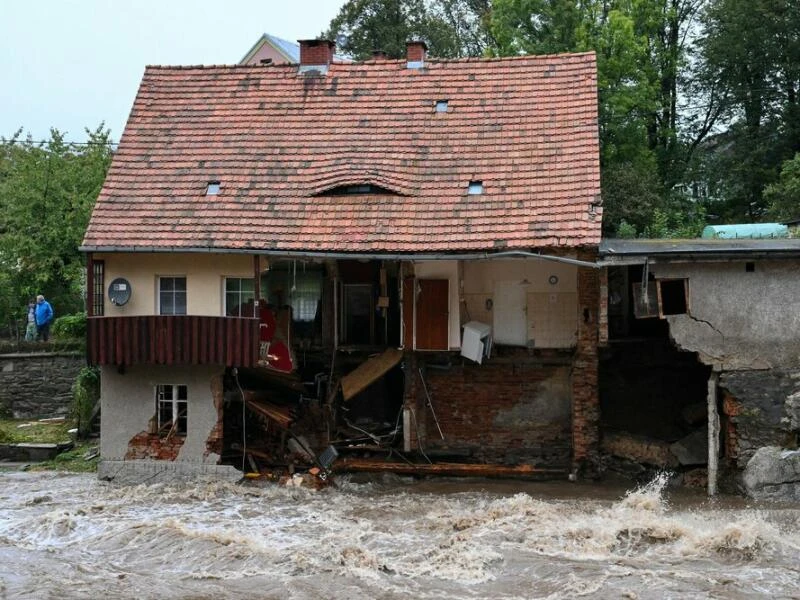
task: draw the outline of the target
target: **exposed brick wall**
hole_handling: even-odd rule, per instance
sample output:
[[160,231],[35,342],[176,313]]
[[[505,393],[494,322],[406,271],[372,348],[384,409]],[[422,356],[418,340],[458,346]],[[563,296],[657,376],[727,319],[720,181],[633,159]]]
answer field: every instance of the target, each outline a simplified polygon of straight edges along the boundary
[[[428,368],[424,371],[427,387],[444,436],[442,441],[431,412],[417,370],[410,373],[415,401],[407,406],[413,406],[424,449],[431,451],[452,452],[470,461],[515,465],[520,464],[565,468],[569,466],[571,445],[570,426],[570,378],[569,357],[562,357],[552,364],[531,355],[524,349],[504,349],[513,356],[495,357],[480,366],[460,359],[448,370]],[[412,423],[412,448],[417,450],[416,433]],[[424,354],[417,354],[417,361],[423,365],[427,359]]]
[[224,406],[224,385],[222,374],[212,377],[211,384],[211,391],[217,415],[217,420],[206,441],[206,450],[204,454],[206,457],[212,454],[221,455],[223,447],[224,415],[223,404]]
[[140,432],[131,439],[128,444],[128,450],[125,456],[125,460],[140,460],[144,459],[168,461],[175,461],[185,440],[184,436],[174,435],[168,438],[146,432]]
[[[572,374],[572,393],[573,467],[590,476],[594,471],[593,464],[599,450],[599,426],[600,418],[598,384],[598,329],[600,274],[596,269],[578,268],[578,328],[577,343]],[[596,252],[587,251],[578,256],[583,260],[595,260]]]

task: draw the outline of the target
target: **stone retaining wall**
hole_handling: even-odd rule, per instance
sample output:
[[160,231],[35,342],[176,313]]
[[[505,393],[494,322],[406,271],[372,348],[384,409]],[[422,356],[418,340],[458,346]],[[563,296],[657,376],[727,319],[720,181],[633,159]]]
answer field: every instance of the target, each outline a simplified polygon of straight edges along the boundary
[[59,353],[18,353],[0,355],[0,413],[18,418],[41,418],[65,416],[69,413],[72,397],[72,386],[79,372],[87,364],[83,354]]

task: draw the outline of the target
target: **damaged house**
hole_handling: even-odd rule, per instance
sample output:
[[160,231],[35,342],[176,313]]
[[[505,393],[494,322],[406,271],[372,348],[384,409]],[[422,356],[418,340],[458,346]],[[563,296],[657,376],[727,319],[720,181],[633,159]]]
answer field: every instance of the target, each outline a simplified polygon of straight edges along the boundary
[[800,499],[800,337],[800,239],[613,240],[603,240],[601,246],[603,313],[607,317],[609,341],[601,356],[600,398],[603,436],[602,448],[606,453],[641,464],[701,475],[698,484],[705,484],[706,467],[710,494],[719,486],[739,487],[755,498]]
[[333,466],[337,470],[385,470],[408,473],[550,476],[578,472],[598,450],[598,359],[600,276],[596,265],[601,223],[595,54],[438,61],[427,56],[423,42],[409,42],[407,59],[337,63],[330,41],[301,41],[300,64],[147,68],[114,160],[91,217],[82,249],[88,254],[89,360],[102,368],[101,455],[118,469],[155,462],[182,468],[222,465],[263,472]]

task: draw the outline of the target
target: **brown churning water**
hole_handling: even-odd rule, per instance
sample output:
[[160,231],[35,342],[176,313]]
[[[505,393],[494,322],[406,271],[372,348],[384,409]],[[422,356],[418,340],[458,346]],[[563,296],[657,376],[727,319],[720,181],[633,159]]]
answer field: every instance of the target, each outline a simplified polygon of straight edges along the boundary
[[503,598],[800,598],[800,507],[772,506],[749,507],[739,500],[710,504],[700,496],[665,499],[666,476],[628,494],[609,487],[453,481],[421,482],[385,478],[365,483],[340,480],[339,488],[316,492],[287,487],[204,483],[126,487],[100,482],[90,475],[0,473],[0,598],[274,598],[278,599]]

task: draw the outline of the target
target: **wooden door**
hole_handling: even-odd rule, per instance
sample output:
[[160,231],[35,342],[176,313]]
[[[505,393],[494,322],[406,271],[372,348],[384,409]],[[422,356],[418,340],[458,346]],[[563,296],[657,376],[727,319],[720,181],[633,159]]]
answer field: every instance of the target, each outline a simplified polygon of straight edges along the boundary
[[418,279],[416,289],[416,317],[415,321],[416,341],[415,350],[449,350],[449,279]]

